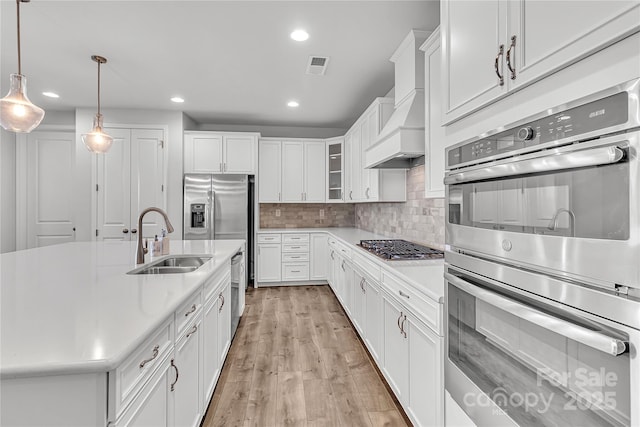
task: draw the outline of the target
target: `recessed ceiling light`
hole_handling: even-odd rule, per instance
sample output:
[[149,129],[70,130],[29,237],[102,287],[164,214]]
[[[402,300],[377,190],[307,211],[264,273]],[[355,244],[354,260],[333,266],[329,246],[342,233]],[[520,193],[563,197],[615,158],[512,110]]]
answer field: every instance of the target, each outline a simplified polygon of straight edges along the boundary
[[296,29],[298,30],[293,31],[290,35],[291,38],[296,41],[304,41],[308,39],[309,35],[306,31],[301,29]]
[[299,103],[296,101],[289,101],[287,104],[288,107],[290,107],[294,108],[299,106]]
[[47,97],[54,98],[59,98],[59,95],[53,92],[45,91],[47,92],[42,92],[43,95]]
[[185,100],[183,98],[179,97],[175,96],[177,97],[172,97],[170,100],[175,103],[183,103]]

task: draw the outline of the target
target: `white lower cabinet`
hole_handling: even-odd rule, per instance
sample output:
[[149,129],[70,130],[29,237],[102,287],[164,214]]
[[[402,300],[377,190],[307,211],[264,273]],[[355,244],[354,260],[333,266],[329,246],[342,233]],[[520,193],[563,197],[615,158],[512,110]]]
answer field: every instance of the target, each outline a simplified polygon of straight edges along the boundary
[[119,419],[118,421],[112,424],[115,427],[122,427],[126,426],[135,427],[151,426],[158,427],[166,427],[172,425],[169,420],[172,416],[173,405],[170,405],[170,384],[175,380],[175,373],[171,363],[172,360],[171,355],[167,355],[154,375],[145,389],[132,403]]
[[257,261],[258,282],[279,282],[281,279],[281,265],[282,255],[281,251],[282,249],[280,243],[273,243],[263,244],[259,243],[258,246],[258,263]]
[[201,402],[202,376],[201,367],[202,361],[200,350],[202,319],[200,314],[182,336],[177,340],[171,365],[175,370],[176,376],[174,381],[170,386],[170,392],[172,393],[173,421],[174,426],[194,427],[199,425],[203,412]]
[[218,312],[219,316],[218,321],[216,339],[217,337],[218,361],[218,365],[222,368],[231,344],[231,290],[230,279],[223,283],[218,293]]
[[443,340],[440,334],[442,308],[440,304],[419,292],[411,285],[392,275],[388,269],[355,252],[351,252],[329,236],[329,262],[330,266],[329,281],[331,287],[402,406],[413,424],[417,426],[443,426],[444,418]]
[[326,280],[328,271],[328,237],[326,233],[310,233],[310,263],[309,280]]
[[[203,377],[204,381],[203,388],[203,406],[210,400],[220,373],[221,366],[218,359],[218,338],[212,334],[205,333],[203,336],[202,352],[203,356],[203,360],[208,362],[203,364]],[[207,302],[204,307],[203,318],[203,327],[205,331],[218,330],[219,316],[219,299],[217,295]]]

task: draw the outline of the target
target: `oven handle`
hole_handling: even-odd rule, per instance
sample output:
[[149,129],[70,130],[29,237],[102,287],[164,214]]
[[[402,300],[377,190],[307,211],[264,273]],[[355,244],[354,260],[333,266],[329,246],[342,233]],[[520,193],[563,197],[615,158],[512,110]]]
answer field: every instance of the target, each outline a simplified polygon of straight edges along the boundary
[[461,172],[449,175],[444,178],[444,184],[448,185],[488,179],[535,173],[572,169],[616,163],[624,158],[624,152],[618,147],[610,146],[559,154],[502,164],[469,171]]
[[613,356],[617,356],[625,352],[627,348],[627,343],[600,333],[550,315],[509,298],[504,297],[494,292],[489,291],[474,285],[449,273],[445,272],[444,277],[449,282],[475,297],[489,304],[507,312],[517,317],[581,343],[585,345]]

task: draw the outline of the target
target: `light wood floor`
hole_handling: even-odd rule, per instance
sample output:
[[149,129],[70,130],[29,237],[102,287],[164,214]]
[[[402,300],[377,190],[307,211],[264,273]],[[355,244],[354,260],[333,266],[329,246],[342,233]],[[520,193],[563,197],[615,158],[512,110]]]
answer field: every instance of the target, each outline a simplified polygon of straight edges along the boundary
[[373,365],[351,325],[328,286],[295,286],[253,289],[247,293],[245,311],[203,423],[203,427],[244,426],[406,426],[407,422]]

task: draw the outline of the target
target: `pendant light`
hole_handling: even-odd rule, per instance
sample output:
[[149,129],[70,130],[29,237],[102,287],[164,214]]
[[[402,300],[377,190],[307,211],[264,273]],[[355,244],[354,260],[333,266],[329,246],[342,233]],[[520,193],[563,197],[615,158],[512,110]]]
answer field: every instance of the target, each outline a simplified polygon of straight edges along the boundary
[[82,141],[91,152],[98,153],[106,153],[112,145],[113,138],[104,132],[102,128],[103,124],[103,118],[100,112],[100,66],[108,61],[103,56],[93,55],[92,54],[91,59],[98,63],[98,84],[97,107],[97,113],[94,119],[92,131],[82,135]]
[[20,2],[28,2],[31,0],[16,0],[17,8],[17,41],[18,63],[18,74],[10,74],[10,88],[9,92],[4,98],[0,99],[0,125],[6,130],[14,132],[26,133],[30,132],[38,126],[42,120],[45,113],[43,109],[31,103],[26,94],[26,78],[21,72],[20,25]]

